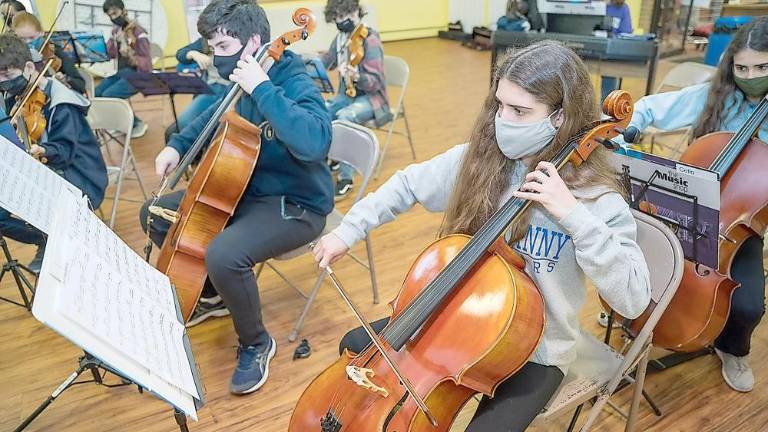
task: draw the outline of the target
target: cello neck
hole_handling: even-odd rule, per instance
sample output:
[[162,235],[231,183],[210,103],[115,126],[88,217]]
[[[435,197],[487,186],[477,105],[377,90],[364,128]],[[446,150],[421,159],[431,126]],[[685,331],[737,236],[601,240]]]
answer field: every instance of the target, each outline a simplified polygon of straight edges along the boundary
[[[231,83],[228,88],[225,95],[219,103],[214,113],[207,123],[203,130],[177,167],[173,174],[169,178],[167,185],[171,190],[175,188],[186,170],[196,158],[202,149],[207,145],[220,123],[222,116],[236,105],[242,95],[243,91],[241,87],[235,83]],[[260,47],[255,56],[255,57],[266,73],[268,72],[275,63],[273,58],[267,54],[271,44],[271,42]]]
[[768,99],[763,98],[744,124],[740,127],[712,164],[710,168],[717,173],[721,179],[724,177],[744,149],[758,132],[768,115]]
[[[382,338],[396,350],[402,348],[418,331],[441,304],[464,279],[492,246],[504,233],[511,224],[516,222],[532,203],[528,200],[517,198],[511,198],[480,228],[470,241],[448,265],[422,291],[391,323],[382,333]],[[559,170],[568,162],[575,150],[574,140],[563,148],[551,161]]]

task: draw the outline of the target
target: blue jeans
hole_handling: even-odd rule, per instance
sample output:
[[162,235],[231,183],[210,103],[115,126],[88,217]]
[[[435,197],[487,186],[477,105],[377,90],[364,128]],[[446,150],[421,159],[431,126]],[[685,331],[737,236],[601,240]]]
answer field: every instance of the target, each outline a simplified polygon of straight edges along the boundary
[[[326,101],[326,106],[334,119],[348,121],[357,124],[363,124],[373,119],[374,115],[373,107],[369,96],[363,95],[357,97],[353,99],[342,93],[341,93],[333,99]],[[354,168],[341,162],[338,176],[339,180],[352,180],[354,175]]]
[[182,113],[178,115],[176,123],[172,124],[166,129],[165,136],[166,145],[169,142],[172,135],[180,132],[188,125],[195,121],[198,116],[199,116],[210,107],[217,104],[223,97],[228,86],[221,84],[208,84],[214,93],[209,94],[202,94],[196,95]]
[[26,222],[20,219],[11,216],[7,210],[0,208],[0,234],[19,242],[27,244],[31,244],[41,246],[45,244],[45,234]]
[[[137,93],[137,90],[126,80],[122,78],[123,74],[128,72],[131,70],[124,69],[113,75],[102,80],[99,85],[95,89],[95,97],[107,97],[123,99],[128,99]],[[134,126],[142,121],[135,114],[134,113]]]
[[208,86],[212,89],[213,93],[209,94],[202,94],[196,95],[182,113],[177,117],[178,123],[177,125],[180,132],[184,127],[191,123],[208,108],[218,103],[227,88],[227,86],[223,84],[211,84]]
[[601,97],[600,102],[604,101],[605,99],[611,92],[620,88],[620,78],[616,77],[601,76]]

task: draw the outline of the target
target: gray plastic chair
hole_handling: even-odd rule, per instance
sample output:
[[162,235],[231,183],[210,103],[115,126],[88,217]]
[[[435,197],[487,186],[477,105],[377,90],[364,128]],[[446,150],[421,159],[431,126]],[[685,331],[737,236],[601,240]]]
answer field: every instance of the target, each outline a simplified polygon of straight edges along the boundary
[[[328,158],[351,165],[361,176],[362,180],[355,196],[355,202],[361,199],[366,188],[373,174],[379,154],[379,145],[376,136],[370,129],[350,122],[337,120],[333,122],[333,137],[329,152]],[[302,296],[306,298],[306,303],[288,339],[292,342],[296,340],[308,313],[326,276],[326,272],[321,269],[311,291],[307,294],[290,281],[287,277],[269,262],[265,263]],[[349,256],[359,264],[369,270],[371,280],[373,303],[378,305],[379,299],[371,240],[367,234],[365,241],[367,256],[367,263],[350,253]],[[327,217],[326,225],[321,236],[327,234],[340,225],[344,215],[335,208]],[[275,258],[275,260],[288,260],[302,255],[309,252],[308,244]],[[263,264],[257,267],[257,277],[262,268]]]
[[[682,248],[675,234],[662,222],[644,213],[632,210],[637,226],[637,242],[643,252],[650,270],[651,296],[656,306],[636,338],[627,344],[623,355],[593,336],[582,332],[577,348],[577,358],[571,366],[559,389],[535,420],[534,424],[548,421],[564,413],[579,407],[590,399],[597,398],[581,431],[585,432],[590,429],[606,403],[621,411],[608,400],[623,380],[636,383],[627,420],[625,431],[633,431],[641,398],[654,328],[675,294],[682,278],[684,259]],[[635,370],[635,378],[629,374]]]
[[[377,128],[374,121],[367,122],[366,126],[372,129],[386,131],[387,133],[386,139],[377,164],[375,178],[379,176],[384,158],[393,134],[404,136],[408,139],[413,159],[416,160],[415,150],[405,109],[404,100],[408,85],[410,73],[409,65],[400,57],[384,55],[384,66],[386,83],[388,87],[400,87],[400,95],[397,104],[391,107],[392,119],[388,124]],[[396,121],[401,118],[404,120],[405,128],[405,132],[396,131],[395,128]]]
[[[143,183],[136,165],[136,161],[131,146],[131,136],[134,114],[128,102],[124,99],[95,97],[91,101],[91,106],[88,112],[87,120],[104,146],[108,147],[110,141],[114,140],[123,146],[123,152],[119,166],[107,166],[107,171],[110,184],[116,183],[109,223],[110,228],[114,228],[118,203],[121,198],[122,188],[127,168],[132,170],[143,194],[145,200],[147,196]],[[114,133],[124,137],[122,142],[115,138]]]

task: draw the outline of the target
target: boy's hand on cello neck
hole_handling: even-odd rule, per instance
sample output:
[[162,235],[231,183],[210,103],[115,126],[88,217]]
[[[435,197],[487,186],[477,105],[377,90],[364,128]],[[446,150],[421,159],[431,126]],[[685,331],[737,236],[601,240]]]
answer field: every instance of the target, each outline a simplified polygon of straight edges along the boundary
[[238,61],[237,66],[229,78],[229,80],[238,84],[246,93],[251,94],[255,88],[265,81],[269,81],[269,77],[262,67],[252,55],[249,55]]
[[349,251],[349,247],[337,236],[333,233],[329,233],[322,237],[317,243],[312,250],[314,257],[320,268],[325,268],[329,265],[335,263]]
[[555,166],[551,162],[542,161],[537,166],[535,170],[527,174],[524,183],[521,185],[519,190],[513,193],[514,197],[525,199],[539,203],[558,221],[567,216],[577,203],[576,199],[560,176]]

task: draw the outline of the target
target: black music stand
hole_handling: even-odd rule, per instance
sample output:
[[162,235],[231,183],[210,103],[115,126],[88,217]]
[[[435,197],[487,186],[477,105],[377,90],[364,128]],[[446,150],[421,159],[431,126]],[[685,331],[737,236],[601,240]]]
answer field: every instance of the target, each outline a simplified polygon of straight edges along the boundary
[[[113,388],[134,385],[136,385],[139,393],[144,393],[144,388],[131,380],[105,363],[87,352],[83,352],[85,354],[78,359],[78,368],[59,386],[49,395],[47,399],[40,404],[31,415],[26,418],[13,432],[21,432],[30,424],[50,405],[66,390],[76,385],[92,383],[109,388]],[[186,415],[174,407],[174,418],[179,428],[180,432],[189,432],[186,420]],[[103,381],[108,372],[120,378],[121,382],[116,384],[108,384]],[[92,379],[81,381],[76,381],[85,371],[90,371]]]
[[170,99],[174,120],[178,126],[176,106],[175,108],[174,94],[187,94],[196,95],[213,93],[209,86],[197,75],[192,73],[166,72],[144,72],[132,71],[123,76],[134,88],[144,96],[168,95]]
[[52,42],[63,50],[64,54],[70,58],[77,64],[89,63],[89,64],[105,62],[110,60],[106,47],[106,42],[101,34],[78,32],[73,33],[68,31],[56,31],[51,38]]
[[[11,274],[16,284],[23,302],[23,303],[4,297],[0,297],[0,301],[2,301],[26,308],[30,312],[35,292],[34,286],[24,274],[23,271],[25,271],[31,275],[36,276],[36,274],[26,266],[20,263],[12,256],[2,232],[0,232],[0,245],[6,261],[3,265],[0,271],[0,283],[8,272]],[[31,295],[27,295],[27,289]]]

